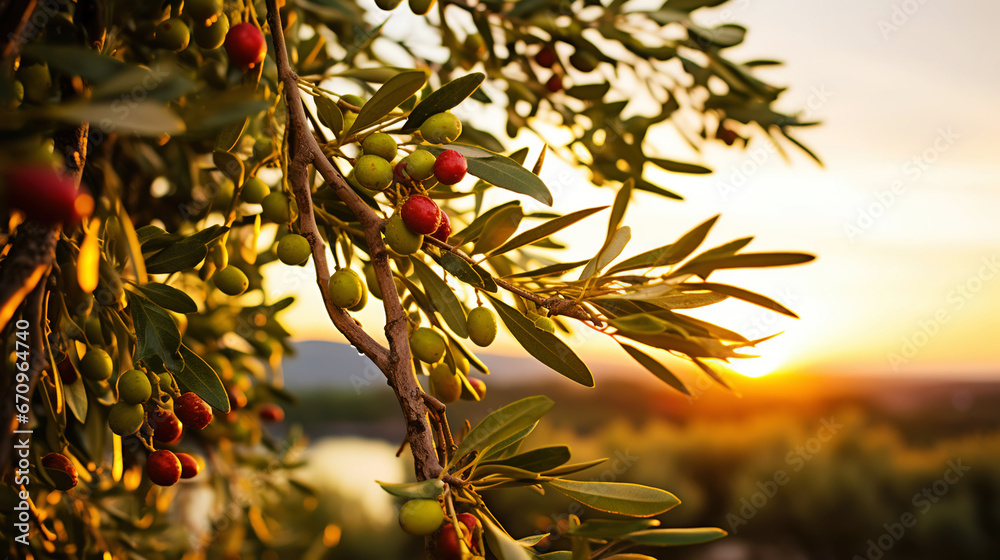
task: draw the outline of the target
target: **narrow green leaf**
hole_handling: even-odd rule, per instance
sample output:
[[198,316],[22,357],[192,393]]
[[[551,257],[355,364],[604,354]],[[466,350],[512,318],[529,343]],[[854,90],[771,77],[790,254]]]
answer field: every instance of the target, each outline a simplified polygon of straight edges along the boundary
[[641,545],[662,547],[695,545],[711,542],[727,536],[727,532],[719,528],[704,527],[700,528],[676,528],[643,530],[623,535],[621,539]]
[[524,546],[515,540],[504,530],[496,525],[488,516],[484,516],[483,521],[487,543],[490,551],[497,556],[499,560],[532,560],[532,556]]
[[618,229],[601,250],[588,264],[581,273],[579,280],[590,278],[598,273],[620,255],[631,238],[631,229],[627,225]]
[[482,455],[482,461],[502,460],[513,456],[517,454],[523,441],[537,426],[537,421],[495,445],[489,450]]
[[627,534],[660,526],[660,521],[655,519],[629,519],[625,520],[609,519],[593,519],[584,522],[569,531],[570,535],[598,540],[616,540]]
[[482,279],[469,263],[462,258],[455,254],[447,251],[442,251],[441,257],[436,257],[432,256],[437,263],[446,271],[451,274],[464,283],[481,288],[486,287]]
[[349,136],[374,124],[384,117],[388,115],[398,106],[418,92],[427,83],[428,73],[423,70],[414,70],[400,73],[387,80],[364,105],[354,123],[344,135]]
[[615,198],[611,215],[609,221],[605,243],[607,244],[618,230],[623,220],[628,205],[630,201],[635,182],[631,177],[623,183]]
[[543,533],[545,534],[534,535],[527,537],[521,538],[516,541],[523,546],[528,547],[532,547],[536,545],[550,535],[550,533]]
[[548,221],[536,227],[519,234],[500,247],[491,251],[490,255],[502,254],[545,238],[595,213],[607,208],[606,206],[581,210]]
[[510,201],[490,209],[476,217],[465,229],[451,236],[452,244],[456,246],[477,240],[483,229],[486,223],[491,217],[504,210],[516,206],[520,206],[520,201]]
[[672,273],[669,277],[677,277],[687,275],[695,275],[705,278],[713,271],[723,269],[772,267],[802,264],[814,260],[816,256],[800,253],[747,253],[718,258],[701,260],[696,263],[688,263]]
[[410,259],[415,271],[423,286],[425,291],[433,303],[437,311],[442,317],[453,332],[461,338],[468,338],[467,321],[464,308],[452,288],[429,267],[419,259]]
[[627,259],[609,269],[608,274],[642,268],[652,268],[672,265],[682,261],[699,247],[719,217],[715,216],[691,230],[683,236],[675,243],[658,248]]
[[700,165],[659,158],[649,158],[648,161],[667,171],[686,174],[708,174],[713,171],[706,167]]
[[565,465],[539,474],[549,477],[562,477],[584,471],[604,463],[609,459],[606,458],[598,459],[575,464]]
[[563,341],[553,334],[538,328],[518,310],[506,304],[494,296],[487,296],[493,304],[504,324],[514,337],[532,356],[562,375],[586,387],[594,387],[594,381],[592,373],[583,361]]
[[604,560],[657,560],[656,558],[646,555],[642,554],[630,553],[624,553],[622,554],[616,554],[605,558]]
[[428,118],[435,114],[447,111],[455,107],[475,92],[485,80],[485,74],[477,72],[460,77],[442,86],[421,100],[411,112],[401,131],[407,133],[416,130]]
[[438,154],[447,149],[455,150],[463,154],[466,158],[468,166],[468,173],[498,187],[517,193],[529,196],[548,206],[552,206],[553,198],[548,188],[540,178],[511,157],[504,156],[478,147],[464,144],[452,144],[445,147],[423,146],[423,148],[433,153]]
[[[35,43],[25,46],[23,53],[44,60],[52,67],[68,75],[80,76],[88,81],[101,82],[111,79],[114,75],[132,68],[122,62],[109,56],[102,55],[92,49],[81,46],[53,45]],[[146,70],[147,75],[152,73]]]
[[622,347],[629,355],[657,377],[669,385],[687,396],[691,396],[690,392],[679,378],[678,378],[664,366],[656,360],[635,347],[623,343],[619,343]]
[[242,161],[236,156],[230,152],[225,151],[215,150],[213,153],[213,161],[218,169],[236,185],[242,185],[245,171],[245,167]]
[[182,343],[179,331],[171,316],[162,308],[139,295],[128,291],[129,312],[132,318],[136,336],[135,360],[138,361],[158,356],[165,364],[175,363],[174,356]]
[[198,307],[194,300],[186,293],[173,287],[161,283],[151,282],[138,287],[146,297],[158,305],[171,311],[184,314],[194,313],[198,311]]
[[490,375],[490,371],[486,365],[472,352],[467,349],[452,333],[445,331],[445,333],[448,337],[452,346],[465,356],[465,358],[469,361],[471,366],[486,375]]
[[680,501],[673,494],[656,488],[630,483],[598,482],[589,482],[558,479],[544,483],[560,492],[596,510],[636,517],[648,517],[662,513],[678,505]]
[[193,392],[214,408],[226,414],[230,411],[230,403],[226,389],[216,373],[205,361],[182,343],[179,350],[184,362],[184,367],[181,371],[171,370],[182,390]]
[[416,499],[435,499],[442,495],[444,490],[444,483],[438,479],[425,480],[425,481],[410,483],[389,483],[375,480],[385,491],[392,495],[405,498]]
[[520,206],[512,206],[495,214],[484,224],[483,229],[472,250],[472,254],[484,254],[499,246],[510,238],[517,229],[523,217],[523,212]]
[[728,285],[703,282],[704,283],[686,284],[681,286],[693,289],[705,289],[749,302],[762,307],[798,319],[798,315],[781,304],[765,296],[736,287]]
[[82,424],[84,424],[87,416],[89,405],[89,400],[87,396],[84,382],[79,378],[69,385],[63,384],[67,404],[74,417]]
[[480,463],[476,468],[472,476],[473,480],[483,481],[483,484],[491,484],[510,482],[527,482],[535,484],[539,481],[539,477],[538,473],[528,470],[497,463],[485,464]]
[[320,123],[330,129],[336,137],[340,137],[343,131],[344,119],[343,114],[336,102],[329,98],[322,96],[313,97],[317,108],[317,113]]
[[699,359],[693,359],[694,363],[711,378],[719,384],[727,389],[731,389],[731,387],[720,374],[713,369],[706,363]]
[[566,263],[559,263],[536,269],[510,275],[506,278],[538,278],[560,274],[587,264],[591,259]]
[[225,233],[229,229],[221,226],[212,226],[194,235],[172,244],[148,258],[146,262],[147,273],[151,274],[172,273],[192,268],[202,261],[207,255],[207,245]]
[[569,447],[565,446],[552,446],[532,450],[500,460],[479,463],[481,466],[490,465],[501,465],[513,467],[536,473],[538,473],[556,468],[564,464],[570,460],[571,454]]
[[649,313],[634,313],[609,320],[609,324],[619,331],[624,333],[639,334],[658,334],[667,331],[670,326],[669,322]]
[[642,344],[662,349],[679,352],[693,358],[718,358],[722,359],[735,356],[735,352],[723,346],[716,341],[717,346],[714,350],[705,346],[700,341],[708,342],[713,339],[701,339],[695,340],[668,333],[664,333],[653,335],[644,335],[629,333],[621,333],[625,336]]
[[564,91],[566,94],[577,99],[588,101],[600,101],[610,89],[611,85],[607,82],[595,84],[585,84],[572,86]]
[[143,136],[158,137],[163,134],[178,134],[185,131],[185,122],[164,104],[153,101],[140,101],[131,106],[124,119],[117,102],[106,103],[94,102],[79,102],[47,106],[41,111],[44,116],[53,120],[74,124],[86,122],[104,123],[108,125],[108,130],[120,133],[133,133]]
[[525,398],[505,406],[484,418],[463,440],[454,454],[454,459],[457,460],[474,451],[483,451],[517,433],[525,428],[534,424],[554,406],[554,402],[546,396],[539,395]]

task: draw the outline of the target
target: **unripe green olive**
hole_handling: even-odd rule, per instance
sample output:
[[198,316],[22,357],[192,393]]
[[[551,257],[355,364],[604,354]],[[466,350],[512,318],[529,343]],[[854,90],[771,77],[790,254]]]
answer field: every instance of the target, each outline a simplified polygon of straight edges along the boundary
[[442,362],[431,367],[430,374],[430,382],[433,393],[440,401],[447,404],[455,401],[460,398],[462,390],[462,382],[459,376],[457,376],[446,363]]
[[243,185],[240,192],[240,197],[244,202],[256,204],[260,204],[267,195],[270,194],[270,187],[263,181],[256,177],[251,177],[246,180]]
[[350,308],[360,304],[364,296],[365,286],[360,277],[356,272],[348,268],[344,268],[334,272],[329,281],[329,295],[332,303],[338,307],[345,308]]
[[358,95],[352,94],[342,95],[341,100],[353,106],[360,108],[365,104],[366,100]]
[[536,327],[547,332],[555,334],[556,329],[556,324],[551,318],[544,316],[540,316],[536,318],[534,323]]
[[196,21],[207,21],[221,14],[223,10],[224,4],[223,0],[186,0],[184,6],[184,14],[190,16]]
[[230,23],[228,17],[224,14],[220,14],[216,20],[207,25],[200,23],[196,23],[193,32],[195,42],[201,49],[212,50],[221,47],[224,43],[225,39],[230,27]]
[[348,308],[350,311],[357,312],[363,310],[367,304],[369,295],[367,289],[362,289],[362,297],[360,301],[355,305]]
[[109,412],[108,421],[110,429],[116,434],[122,437],[130,435],[139,430],[143,423],[145,415],[143,406],[139,404],[134,405],[123,402],[119,402],[112,406]]
[[398,520],[401,528],[407,533],[420,536],[431,534],[439,528],[445,519],[443,508],[437,500],[427,499],[415,499],[404,503],[400,510]]
[[278,258],[284,263],[288,265],[299,265],[307,261],[311,253],[309,242],[305,237],[297,234],[286,234],[279,242],[276,251]]
[[392,184],[393,178],[393,172],[391,164],[384,158],[376,155],[366,154],[357,159],[354,167],[355,177],[359,183],[363,188],[375,191],[382,191]]
[[289,201],[283,192],[272,192],[261,200],[263,217],[275,223],[287,223],[291,218],[291,211]]
[[52,89],[52,78],[47,64],[44,63],[40,64],[34,64],[24,65],[19,68],[17,72],[17,77],[22,85],[23,92],[22,99],[35,104],[40,104],[45,102],[51,97]]
[[390,11],[396,9],[403,0],[376,0],[376,5],[381,9],[385,11]]
[[420,327],[414,331],[410,338],[411,349],[414,355],[420,360],[426,363],[433,364],[439,362],[443,357],[447,347],[444,337],[437,331],[429,327]]
[[420,127],[420,134],[427,141],[434,144],[441,144],[450,143],[456,141],[461,134],[462,128],[461,122],[455,115],[450,112],[444,112],[430,116]]
[[470,371],[471,365],[469,361],[461,350],[454,344],[449,344],[450,352],[454,361],[458,372],[463,375],[468,375]]
[[170,18],[160,23],[157,27],[155,36],[158,44],[162,48],[176,52],[180,52],[186,48],[190,41],[190,31],[187,25],[179,18]]
[[495,340],[497,333],[497,320],[495,314],[489,308],[480,306],[470,311],[467,320],[467,327],[470,339],[479,346],[484,347],[489,346]]
[[249,281],[245,273],[235,266],[228,266],[215,274],[214,279],[217,288],[225,294],[232,296],[236,296],[245,292],[249,286]]
[[103,381],[108,379],[112,375],[113,369],[113,363],[112,359],[108,353],[102,349],[98,348],[89,349],[79,363],[79,368],[81,375],[86,378],[95,381]]
[[595,56],[589,52],[577,50],[569,58],[569,62],[573,67],[582,72],[589,73],[596,69],[599,62]]
[[389,162],[391,162],[396,156],[398,145],[394,138],[388,134],[379,132],[368,135],[362,142],[362,149],[364,153],[380,157]]
[[159,387],[162,392],[167,392],[171,391],[172,386],[173,382],[173,377],[169,372],[165,372],[158,375],[158,381]]
[[4,108],[10,110],[14,110],[20,106],[24,99],[25,92],[24,87],[21,81],[16,80],[11,83],[10,90],[6,94],[3,104]]
[[433,167],[437,157],[425,150],[418,149],[405,158],[406,160],[405,171],[410,178],[420,181],[427,179],[433,175]]
[[364,265],[363,270],[368,291],[377,299],[382,299],[382,294],[381,289],[378,283],[374,267],[371,263],[369,263]]
[[402,255],[410,255],[415,253],[419,250],[423,243],[423,235],[416,234],[406,227],[399,213],[395,213],[387,222],[385,228],[385,241],[389,248],[396,253]]
[[133,405],[144,403],[151,397],[152,391],[152,386],[146,374],[140,370],[133,369],[125,372],[119,377],[117,384],[118,396],[119,400],[128,404]]
[[427,14],[433,7],[437,0],[409,0],[408,4],[412,12],[416,15],[422,16]]

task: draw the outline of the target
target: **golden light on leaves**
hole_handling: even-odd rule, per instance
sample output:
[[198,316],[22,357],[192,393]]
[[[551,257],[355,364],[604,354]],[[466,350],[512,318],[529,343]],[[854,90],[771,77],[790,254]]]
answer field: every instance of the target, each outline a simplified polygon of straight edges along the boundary
[[79,286],[84,293],[92,293],[98,285],[98,279],[100,256],[100,249],[98,232],[100,222],[98,218],[84,223],[85,237],[81,244],[77,262],[77,273]]

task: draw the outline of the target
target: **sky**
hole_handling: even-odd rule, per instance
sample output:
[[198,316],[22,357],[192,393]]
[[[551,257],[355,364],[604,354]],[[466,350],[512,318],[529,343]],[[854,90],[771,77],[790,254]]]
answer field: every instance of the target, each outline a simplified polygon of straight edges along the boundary
[[[735,301],[700,310],[697,315],[754,337],[784,332],[757,348],[762,357],[738,362],[733,369],[751,377],[776,371],[980,378],[1000,375],[1000,351],[991,337],[1000,325],[1000,174],[999,112],[991,107],[1000,85],[1000,50],[995,46],[993,26],[1000,18],[1000,4],[967,0],[846,0],[834,3],[817,0],[734,0],[725,7],[696,13],[702,26],[736,22],[750,28],[745,44],[728,52],[731,59],[778,58],[786,63],[763,74],[770,82],[790,87],[778,105],[787,112],[800,111],[824,124],[797,134],[825,161],[822,168],[795,151],[788,162],[764,139],[753,139],[744,152],[709,143],[700,154],[679,148],[662,155],[706,164],[717,172],[706,176],[666,175],[655,177],[688,200],[677,204],[641,193],[625,217],[634,234],[626,256],[670,242],[710,216],[722,213],[706,247],[749,235],[757,236],[747,250],[796,250],[818,255],[816,262],[797,267],[717,273],[712,280],[734,284],[772,296],[800,314],[797,321]],[[319,311],[311,267],[286,272],[268,285],[269,297],[295,292],[303,302],[289,311],[289,322],[304,339],[343,340]],[[581,177],[557,193],[556,210],[566,212],[612,201],[613,191],[586,188]],[[597,334],[577,333],[566,340],[589,360],[611,362],[621,351]],[[581,247],[566,258],[587,258],[594,249],[593,226],[578,226],[563,235]],[[548,164],[542,176],[550,183],[566,170]],[[518,353],[517,344],[507,338],[491,350]],[[368,326],[378,321],[376,305],[359,315]]]

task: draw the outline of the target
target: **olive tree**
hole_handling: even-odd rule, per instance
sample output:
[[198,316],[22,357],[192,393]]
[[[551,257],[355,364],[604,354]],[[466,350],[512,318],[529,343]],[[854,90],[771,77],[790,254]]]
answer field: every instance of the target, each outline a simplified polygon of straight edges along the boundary
[[[613,339],[627,356],[681,393],[689,389],[663,362],[666,356],[682,357],[725,386],[713,363],[746,357],[737,351],[760,342],[682,312],[735,297],[793,317],[794,313],[764,295],[708,280],[714,270],[799,264],[813,259],[808,254],[747,252],[751,237],[704,249],[714,217],[659,248],[625,257],[632,232],[624,219],[630,202],[682,198],[650,179],[650,166],[672,173],[709,173],[711,169],[659,152],[652,135],[669,132],[699,150],[706,141],[737,145],[756,135],[809,152],[789,132],[811,124],[772,107],[783,89],[764,82],[754,70],[775,61],[731,61],[725,50],[741,43],[747,30],[736,24],[705,26],[698,10],[724,5],[724,0],[669,0],[662,4],[612,0],[409,0],[376,0],[377,9],[348,0],[2,1],[2,189],[0,320],[6,350],[2,377],[3,533],[14,555],[30,550],[35,557],[174,557],[191,550],[220,554],[263,545],[275,525],[294,532],[298,510],[267,518],[262,513],[273,496],[311,491],[287,473],[297,465],[298,431],[277,442],[262,427],[283,417],[281,406],[293,398],[283,387],[279,363],[293,348],[279,315],[293,300],[266,300],[261,268],[310,266],[329,321],[380,370],[398,401],[415,479],[410,483],[380,483],[387,492],[407,500],[399,512],[403,530],[425,536],[426,555],[435,558],[647,558],[620,554],[631,547],[706,543],[726,534],[716,528],[658,528],[657,516],[680,502],[665,490],[627,483],[578,480],[600,458],[573,459],[565,445],[524,450],[521,443],[555,403],[544,394],[509,403],[457,432],[449,424],[448,404],[462,397],[480,401],[489,369],[475,353],[492,343],[501,324],[528,353],[557,374],[590,388],[595,377],[564,339],[580,329]],[[564,551],[542,553],[535,547],[546,535],[510,535],[489,509],[484,492],[516,487],[563,494],[595,510],[631,518],[570,520]],[[539,175],[552,158],[585,171],[594,188],[616,189],[612,205],[559,214],[547,210],[555,196]],[[178,480],[206,478],[216,495],[211,531],[192,536],[169,522]],[[561,260],[558,232],[587,218],[607,234],[584,261]],[[384,313],[384,337],[361,324],[351,314],[378,304]],[[385,32],[392,18],[406,18],[422,34],[419,41]],[[564,141],[548,137],[557,125]],[[317,537],[303,534],[303,549]]]

